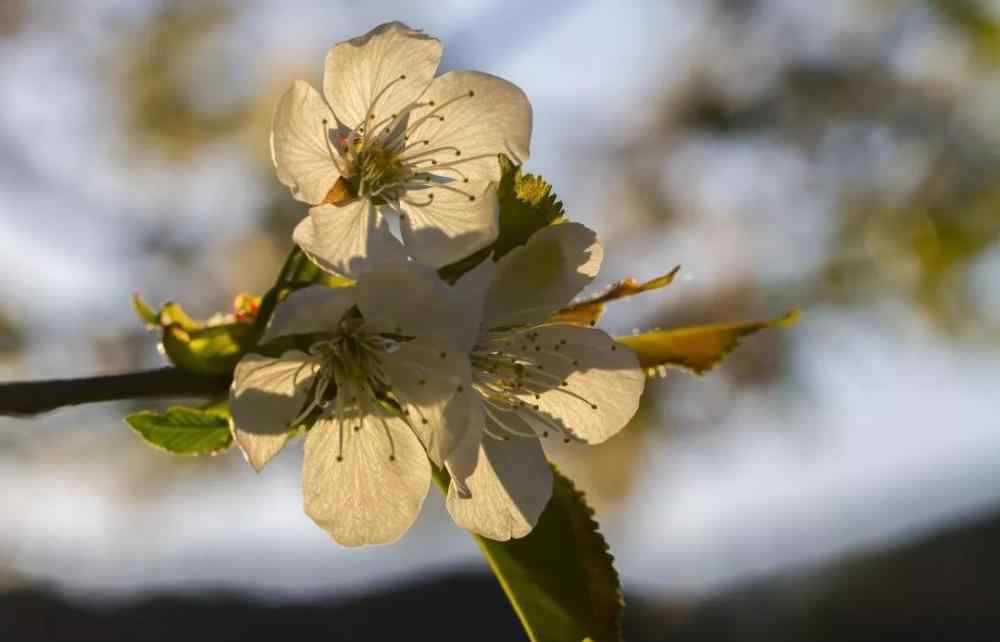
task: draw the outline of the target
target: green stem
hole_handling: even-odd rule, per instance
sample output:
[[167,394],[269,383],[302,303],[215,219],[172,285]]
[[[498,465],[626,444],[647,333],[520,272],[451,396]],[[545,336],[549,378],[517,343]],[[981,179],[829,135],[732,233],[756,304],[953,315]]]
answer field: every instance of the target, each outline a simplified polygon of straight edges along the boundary
[[262,334],[277,305],[280,291],[286,284],[305,256],[297,245],[290,252],[285,261],[274,284],[263,297],[256,321],[258,332]]
[[227,393],[231,378],[227,376],[201,376],[176,368],[161,369],[116,375],[0,384],[0,416],[27,416],[42,413],[66,406],[138,398],[189,397],[211,397]]

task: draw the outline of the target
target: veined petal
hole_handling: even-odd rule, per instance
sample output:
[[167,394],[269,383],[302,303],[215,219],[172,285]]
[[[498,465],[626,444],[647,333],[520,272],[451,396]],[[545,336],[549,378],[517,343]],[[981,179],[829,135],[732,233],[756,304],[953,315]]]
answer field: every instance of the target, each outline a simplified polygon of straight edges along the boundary
[[381,365],[394,395],[399,402],[410,425],[424,446],[431,461],[441,467],[463,437],[468,426],[470,407],[480,402],[470,383],[471,377],[469,359],[466,353],[448,349],[424,340],[416,339],[400,345],[381,359]]
[[577,223],[567,222],[546,227],[531,236],[526,245],[516,248],[498,262],[494,279],[486,296],[483,323],[488,328],[537,324],[546,321],[552,313],[568,304],[597,274],[603,258],[603,250],[594,232],[585,226]]
[[333,158],[328,133],[335,125],[333,116],[320,94],[307,83],[297,80],[278,102],[273,122],[271,138],[272,157],[279,181],[290,188],[293,195],[297,200],[312,204],[321,203],[342,175]]
[[470,405],[467,427],[458,443],[444,462],[451,477],[451,484],[460,498],[467,498],[471,495],[466,482],[467,478],[474,473],[479,457],[480,441],[483,437],[482,427],[485,417],[481,399],[475,399]]
[[323,91],[339,122],[349,129],[355,128],[369,116],[372,122],[378,122],[400,112],[420,97],[433,78],[441,59],[442,47],[438,40],[397,22],[380,25],[363,36],[339,43],[328,51],[325,63]]
[[293,291],[276,309],[260,342],[266,342],[276,337],[286,335],[312,333],[335,330],[345,313],[355,304],[356,292],[354,287],[333,288],[319,285],[315,285]]
[[499,233],[498,204],[495,184],[483,181],[454,181],[408,191],[399,203],[403,212],[400,223],[402,237],[408,251],[418,262],[437,268],[459,260],[488,245],[496,239]]
[[442,150],[431,157],[438,161],[435,167],[421,165],[423,169],[442,176],[455,177],[444,169],[450,165],[472,180],[500,181],[501,171],[497,157],[502,152],[521,165],[528,159],[532,124],[532,109],[523,91],[510,82],[485,73],[470,71],[451,71],[434,79],[423,98],[425,102],[433,101],[434,105],[429,111],[419,110],[412,115],[409,141],[426,140],[428,144],[416,150]]
[[431,469],[422,445],[404,421],[372,402],[350,408],[340,401],[342,395],[355,395],[359,392],[346,385],[338,391],[339,410],[336,417],[317,421],[307,435],[303,468],[304,511],[336,542],[347,547],[390,543],[402,536],[417,517],[430,485]]
[[474,472],[466,480],[470,495],[463,498],[454,484],[450,485],[446,503],[449,512],[458,525],[490,539],[502,541],[525,536],[533,529],[551,497],[553,480],[550,466],[537,439],[512,438],[505,441],[484,436],[481,441],[477,465]]
[[301,351],[286,352],[279,360],[256,354],[246,354],[235,367],[230,394],[231,427],[235,440],[249,463],[258,471],[279,451],[291,434],[293,428],[289,424],[304,406],[308,389],[319,368],[317,360]]
[[563,324],[554,324],[523,331],[509,345],[510,352],[536,365],[528,368],[524,379],[525,391],[518,396],[528,405],[537,405],[541,416],[557,422],[569,434],[587,443],[594,444],[605,441],[623,428],[637,411],[646,378],[634,353],[626,347],[618,344],[601,330]]
[[455,292],[442,281],[433,269],[414,263],[391,263],[377,266],[359,277],[357,285],[357,304],[369,331],[402,334],[410,337],[435,338],[455,352],[466,353],[474,343],[479,331],[480,309],[464,305]]
[[306,254],[321,268],[335,275],[353,278],[368,269],[372,264],[384,261],[405,261],[405,254],[399,241],[392,235],[384,218],[367,199],[356,199],[343,205],[326,204],[311,209],[308,216],[299,223],[293,233],[293,239]]

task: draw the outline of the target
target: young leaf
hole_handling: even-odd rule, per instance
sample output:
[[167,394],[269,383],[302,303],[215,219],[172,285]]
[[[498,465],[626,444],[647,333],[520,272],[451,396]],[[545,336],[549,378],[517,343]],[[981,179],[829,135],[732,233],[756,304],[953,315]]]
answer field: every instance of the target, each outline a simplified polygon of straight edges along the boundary
[[499,236],[493,244],[455,263],[441,268],[440,273],[443,279],[452,282],[490,256],[497,260],[518,246],[526,243],[529,237],[537,231],[562,219],[564,215],[563,205],[552,191],[552,187],[540,177],[530,174],[525,174],[505,156],[501,155],[500,162],[503,175],[497,188],[499,204]]
[[679,271],[681,266],[676,266],[673,270],[663,275],[640,284],[634,279],[630,277],[613,284],[602,293],[593,297],[576,302],[554,314],[551,320],[556,322],[590,326],[595,325],[603,313],[604,305],[609,302],[633,296],[670,285]]
[[217,405],[202,409],[179,406],[172,407],[162,414],[151,411],[139,411],[126,417],[127,424],[148,443],[157,448],[171,453],[187,455],[201,455],[216,454],[228,448],[232,441],[227,414],[224,402],[221,406]]
[[652,331],[630,336],[616,337],[617,341],[631,348],[637,354],[641,366],[647,369],[648,374],[656,374],[664,366],[680,367],[701,375],[713,368],[737,346],[743,337],[768,328],[791,326],[797,321],[799,314],[796,309],[781,317],[770,320],[713,324]]
[[165,353],[176,366],[200,374],[225,374],[230,373],[243,354],[252,348],[256,340],[255,327],[251,323],[237,322],[186,330],[178,324],[164,327],[162,345]]
[[[580,642],[587,639],[597,642],[621,641],[621,620],[624,604],[618,575],[613,565],[613,559],[593,517],[593,512],[572,482],[553,468],[554,478],[553,496],[532,532],[524,538],[500,542],[473,535],[516,612],[529,638],[534,642]],[[448,472],[435,471],[436,481],[447,490]]]
[[134,310],[139,318],[147,327],[151,328],[159,326],[160,318],[159,313],[146,303],[138,293],[133,293],[131,299]]

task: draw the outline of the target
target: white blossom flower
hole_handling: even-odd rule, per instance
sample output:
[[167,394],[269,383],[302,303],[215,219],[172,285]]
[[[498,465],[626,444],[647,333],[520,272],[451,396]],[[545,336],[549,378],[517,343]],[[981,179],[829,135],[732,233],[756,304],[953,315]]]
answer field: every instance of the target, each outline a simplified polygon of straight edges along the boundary
[[635,354],[598,329],[548,321],[554,312],[568,304],[597,274],[603,253],[594,233],[580,224],[566,223],[550,226],[534,234],[525,246],[515,249],[497,263],[487,261],[461,279],[455,287],[471,300],[477,292],[485,292],[482,328],[471,354],[472,384],[479,400],[472,408],[470,423],[460,445],[446,461],[452,480],[447,499],[448,510],[459,525],[494,540],[524,537],[532,530],[552,494],[552,474],[540,442],[550,439],[597,444],[618,433],[635,414],[646,380]]
[[230,398],[233,437],[252,466],[258,471],[277,453],[299,426],[312,424],[306,436],[303,469],[304,511],[337,542],[347,547],[395,541],[409,528],[419,511],[431,481],[430,461],[440,466],[464,436],[471,401],[468,351],[478,328],[478,314],[451,306],[448,289],[432,270],[415,265],[397,264],[378,267],[360,277],[355,287],[337,288],[313,286],[294,292],[277,308],[263,340],[289,335],[310,335],[314,340],[307,351],[288,350],[279,359],[250,353],[235,368]]
[[[373,263],[408,255],[434,268],[459,260],[494,241],[498,231],[495,183],[500,177],[498,154],[505,153],[519,164],[528,159],[532,117],[530,104],[522,91],[509,82],[481,72],[451,71],[434,78],[443,51],[439,41],[396,22],[379,26],[363,36],[336,45],[327,53],[322,94],[303,81],[296,81],[277,106],[271,140],[273,158],[279,180],[290,188],[295,198],[314,206],[293,233],[296,243],[325,270],[352,278]],[[392,234],[384,217],[388,214],[399,214],[403,246]]]

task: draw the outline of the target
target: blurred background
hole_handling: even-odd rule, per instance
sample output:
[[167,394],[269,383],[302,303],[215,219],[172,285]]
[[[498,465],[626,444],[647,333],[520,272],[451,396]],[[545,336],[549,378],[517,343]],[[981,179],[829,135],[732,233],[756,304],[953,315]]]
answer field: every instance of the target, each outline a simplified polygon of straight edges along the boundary
[[[459,0],[433,2],[224,2],[1,0],[0,22],[0,380],[79,376],[161,366],[155,340],[134,317],[127,296],[135,290],[154,303],[173,298],[199,317],[229,308],[236,292],[264,292],[290,247],[290,232],[304,211],[274,179],[266,142],[275,101],[296,77],[320,84],[325,49],[387,20],[400,19],[445,41],[444,68],[476,68],[511,79],[531,97],[536,121],[528,169],[552,181],[570,216],[598,230],[607,253],[598,288],[622,277],[650,278],[682,263],[682,277],[668,289],[616,305],[603,323],[609,331],[776,315],[793,306],[805,310],[802,324],[748,340],[723,366],[700,380],[678,372],[650,382],[640,415],[626,431],[600,448],[551,452],[592,499],[624,580],[627,640],[1000,639],[1000,179],[1000,2],[983,0],[668,0],[628,3]],[[32,421],[0,419],[0,629],[14,639],[254,639],[296,632],[335,639],[521,639],[517,622],[467,535],[452,526],[434,490],[416,527],[397,545],[357,551],[339,549],[300,511],[298,443],[256,476],[234,450],[213,459],[174,458],[149,449],[121,422],[128,403],[61,410]]]

